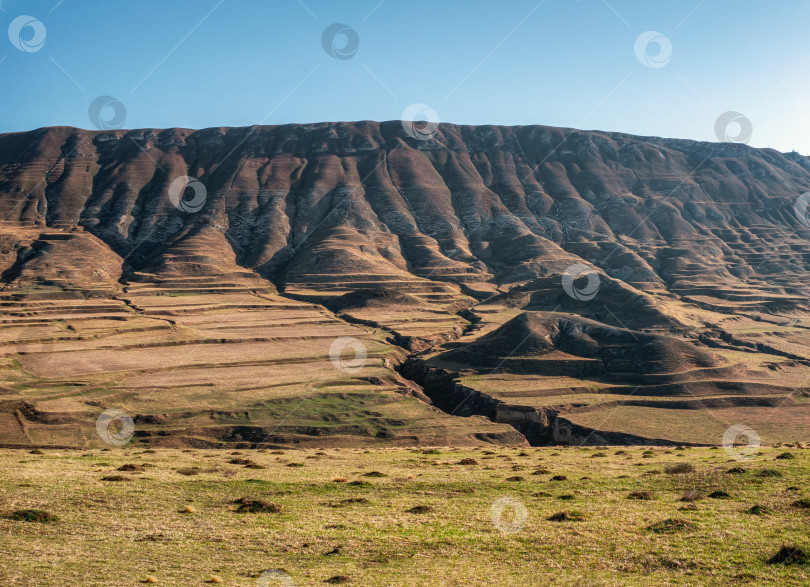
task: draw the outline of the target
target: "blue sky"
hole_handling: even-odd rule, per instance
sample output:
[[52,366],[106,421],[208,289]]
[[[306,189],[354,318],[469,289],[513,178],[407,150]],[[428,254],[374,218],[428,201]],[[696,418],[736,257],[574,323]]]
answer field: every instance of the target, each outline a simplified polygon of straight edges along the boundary
[[[469,124],[540,124],[717,141],[715,122],[725,112],[734,110],[751,121],[751,144],[810,154],[810,116],[806,115],[810,86],[810,42],[806,30],[810,8],[807,0],[546,0],[485,2],[473,0],[141,0],[134,2],[99,0],[1,0],[0,27],[5,32],[21,14],[39,20],[46,31],[44,43],[28,53],[14,46],[30,41],[35,29],[0,36],[0,132],[28,130],[52,124],[94,128],[87,111],[94,99],[104,94],[116,98],[126,108],[125,128],[231,126],[362,119],[398,120],[408,106],[418,102],[432,107],[442,121]],[[322,46],[322,32],[335,22],[355,30],[360,45],[350,59],[333,59]],[[647,31],[657,31],[673,49],[656,62],[661,45],[654,43],[637,57],[636,40]],[[335,46],[340,49],[346,38],[338,35]]]

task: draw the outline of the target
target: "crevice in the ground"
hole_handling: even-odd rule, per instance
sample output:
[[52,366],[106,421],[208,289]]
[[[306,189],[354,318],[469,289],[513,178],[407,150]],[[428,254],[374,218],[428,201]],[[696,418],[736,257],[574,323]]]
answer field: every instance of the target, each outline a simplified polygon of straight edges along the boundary
[[[537,407],[506,403],[478,390],[461,384],[458,373],[428,365],[423,357],[425,349],[418,352],[411,352],[404,360],[393,367],[401,376],[419,386],[425,395],[431,400],[432,404],[446,413],[457,417],[484,416],[496,423],[509,424],[525,437],[532,446],[559,445],[652,445],[671,446],[685,444],[665,439],[645,437],[621,432],[601,431],[579,425],[568,419],[553,407]],[[469,323],[459,334],[459,338],[481,327],[482,318],[468,307],[456,313]]]
[[407,379],[419,385],[435,406],[449,414],[460,417],[484,416],[496,423],[509,424],[522,434],[532,446],[563,445],[650,445],[671,446],[689,444],[696,446],[701,444],[679,442],[658,438],[650,438],[626,433],[596,430],[576,424],[568,419],[556,409],[508,404],[473,388],[462,385],[458,379],[458,373],[430,366],[418,356],[412,355],[397,367],[398,372]]
[[[427,365],[423,357],[426,353],[444,343],[460,338],[481,327],[481,318],[470,308],[462,309],[455,313],[469,324],[450,333],[419,338],[404,336],[375,321],[362,319],[347,313],[338,314],[322,306],[325,311],[331,313],[338,319],[351,324],[379,330],[388,334],[387,342],[407,352],[385,361],[385,365],[417,390],[423,401],[427,400],[434,406],[449,415],[457,417],[483,416],[495,423],[509,424],[533,446],[562,445],[649,445],[672,446],[690,444],[658,438],[650,438],[626,433],[596,430],[576,424],[568,419],[553,407],[536,407],[505,403],[487,394],[461,384],[458,373]],[[282,296],[299,301],[309,301],[285,292]]]

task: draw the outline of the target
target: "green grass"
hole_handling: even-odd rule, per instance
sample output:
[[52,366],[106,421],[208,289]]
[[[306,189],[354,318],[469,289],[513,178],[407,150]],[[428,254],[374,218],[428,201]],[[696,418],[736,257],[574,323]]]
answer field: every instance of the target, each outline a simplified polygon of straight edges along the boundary
[[[725,473],[739,464],[720,450],[654,448],[650,458],[641,458],[645,447],[585,449],[574,448],[382,449],[239,450],[183,450],[159,448],[147,453],[131,447],[87,452],[45,449],[41,455],[2,449],[0,457],[0,585],[135,585],[152,575],[159,585],[205,585],[215,574],[226,585],[254,586],[262,571],[281,568],[299,585],[316,585],[338,575],[355,585],[729,585],[802,585],[810,583],[810,567],[800,562],[768,564],[784,545],[810,550],[807,528],[810,512],[793,504],[807,498],[809,451],[793,448],[796,459],[774,459],[783,449],[763,448],[756,460],[744,462],[742,474]],[[46,524],[9,519],[16,510],[45,510],[59,519]],[[679,463],[692,464],[695,470],[668,476],[663,469]],[[510,506],[492,514],[502,500],[525,507],[525,520]],[[235,458],[248,459],[266,467],[258,470],[227,462]],[[115,473],[130,481],[111,484],[100,479]],[[630,492],[649,492],[653,499],[627,499]],[[143,471],[115,471],[125,464],[143,465]],[[690,505],[679,500],[688,491],[698,496]],[[177,471],[197,467],[199,474],[186,477]],[[718,490],[729,494],[730,499],[709,499]],[[762,470],[777,470],[782,477],[760,476]],[[474,458],[477,464],[458,464],[464,458]],[[558,522],[548,519],[565,512]],[[560,474],[566,481],[549,481]]]
[[22,509],[20,510],[16,510],[9,515],[8,518],[15,521],[36,522],[53,522],[58,521],[58,517],[48,511],[39,509]]

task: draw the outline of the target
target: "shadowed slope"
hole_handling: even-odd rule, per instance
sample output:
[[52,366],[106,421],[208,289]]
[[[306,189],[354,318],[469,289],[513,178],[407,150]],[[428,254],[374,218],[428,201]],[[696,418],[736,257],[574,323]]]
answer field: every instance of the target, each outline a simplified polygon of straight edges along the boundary
[[656,334],[648,334],[609,326],[575,316],[525,311],[499,328],[458,349],[440,355],[437,359],[465,363],[478,369],[497,368],[508,372],[515,364],[524,365],[533,360],[539,361],[535,372],[543,373],[543,360],[549,358],[561,359],[561,354],[569,355],[574,359],[595,360],[599,365],[598,373],[603,375],[614,374],[674,373],[722,365],[723,361],[708,350],[698,348],[678,338]]

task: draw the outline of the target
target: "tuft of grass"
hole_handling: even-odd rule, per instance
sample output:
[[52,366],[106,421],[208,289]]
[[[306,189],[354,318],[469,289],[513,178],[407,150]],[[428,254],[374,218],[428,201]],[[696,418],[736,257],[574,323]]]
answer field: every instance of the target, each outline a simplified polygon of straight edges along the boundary
[[236,512],[241,513],[280,513],[282,509],[280,505],[268,502],[260,499],[256,499],[248,497],[243,497],[232,502],[238,505]]
[[726,492],[721,490],[717,490],[710,493],[709,493],[708,497],[714,499],[731,499],[731,496]]
[[743,474],[747,471],[743,468],[738,466],[730,469],[726,471],[726,474]]
[[562,511],[554,514],[546,520],[554,522],[577,521],[585,521],[585,516],[582,512],[575,510],[569,510],[567,511]]
[[566,481],[567,479],[567,477],[563,475],[558,475],[551,478],[550,481]]
[[36,522],[44,523],[51,522],[55,522],[59,519],[56,515],[41,509],[19,509],[21,510],[16,510],[9,515],[8,518],[15,521]]
[[806,565],[810,563],[810,557],[801,547],[784,545],[780,549],[771,559],[767,560],[767,564],[802,565]]
[[653,533],[661,534],[674,533],[680,531],[689,529],[694,526],[690,521],[679,518],[671,518],[652,524],[646,528]]
[[665,467],[664,472],[668,474],[686,474],[695,472],[695,467],[689,463],[679,463],[671,465]]
[[652,500],[653,497],[651,491],[633,491],[628,494],[627,499],[636,500]]
[[764,516],[766,515],[770,515],[774,512],[770,507],[757,504],[745,511],[748,513],[754,515]]
[[420,514],[425,513],[430,513],[434,511],[432,507],[424,505],[419,505],[406,510],[406,513]]
[[329,507],[334,508],[339,508],[349,506],[347,505],[361,504],[365,505],[370,504],[369,500],[365,498],[347,498],[334,503],[330,503],[324,504]]
[[141,465],[135,464],[124,464],[116,469],[117,471],[130,472],[144,472],[145,468]]
[[703,498],[702,494],[696,490],[687,490],[680,499],[680,501],[685,502],[693,502]]
[[129,478],[126,477],[122,475],[109,475],[101,478],[102,481],[114,482],[118,482],[129,481]]
[[787,460],[794,459],[796,458],[794,454],[789,452],[783,452],[776,456],[775,459],[780,460]]
[[186,476],[193,476],[198,475],[202,470],[198,467],[183,467],[185,468],[180,468],[175,471],[179,474]]
[[341,503],[350,504],[368,504],[370,503],[368,499],[364,498],[360,497],[362,498],[348,498],[341,501]]
[[456,464],[463,465],[478,465],[479,463],[476,459],[472,458],[463,458]]
[[792,506],[795,507],[805,509],[810,509],[810,499],[806,498],[802,498],[792,503]]
[[782,473],[777,470],[771,469],[763,469],[758,475],[759,477],[768,478],[780,478],[783,476]]
[[363,476],[373,478],[383,478],[389,476],[384,473],[377,471],[371,471],[364,474],[363,475]]

